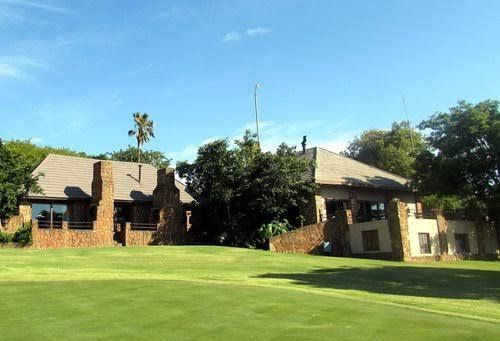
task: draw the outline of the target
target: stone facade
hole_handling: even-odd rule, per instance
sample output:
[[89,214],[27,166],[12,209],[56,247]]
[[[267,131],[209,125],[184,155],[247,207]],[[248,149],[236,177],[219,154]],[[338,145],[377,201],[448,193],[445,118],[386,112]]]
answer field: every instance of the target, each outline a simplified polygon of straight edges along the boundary
[[156,225],[156,229],[152,230],[132,230],[132,223],[126,223],[123,236],[124,236],[123,240],[124,246],[141,246],[152,245],[158,238],[158,225]]
[[448,249],[447,233],[448,225],[443,213],[444,212],[437,212],[436,217],[438,233],[439,247],[441,256],[442,255],[447,255],[449,250]]
[[176,244],[181,243],[185,240],[186,230],[183,221],[184,219],[182,205],[179,196],[179,190],[175,185],[175,177],[174,170],[170,168],[167,168],[158,170],[157,175],[157,186],[153,192],[153,207],[158,210],[158,220],[159,224],[158,228],[158,232],[155,236],[153,243],[156,244]]
[[[443,214],[437,214],[437,219],[433,221],[430,219],[408,218],[408,208],[405,203],[396,198],[391,200],[387,209],[387,220],[379,220],[360,223],[353,222],[351,210],[339,211],[336,218],[328,221],[309,225],[274,237],[269,241],[270,250],[278,252],[323,253],[323,242],[328,241],[333,245],[332,255],[405,261],[453,260],[468,259],[498,259],[500,251],[495,238],[497,233],[492,226],[488,226],[485,221],[472,222],[468,221],[446,220]],[[469,237],[470,251],[466,254],[457,254],[454,237],[454,233],[467,233]],[[365,250],[362,231],[376,231],[379,239],[379,250]],[[429,235],[432,248],[431,252],[421,251],[419,240],[421,233]]]
[[[37,220],[33,220],[32,229],[33,248],[96,247],[113,246],[114,204],[114,190],[112,166],[110,162],[101,161],[94,164],[94,169],[92,187],[91,212],[93,212],[93,222],[88,222],[88,229],[70,229],[67,222],[62,222],[62,228],[39,228]],[[78,209],[83,209],[80,205]]]
[[16,232],[20,228],[22,227],[24,223],[27,223],[31,221],[32,210],[31,209],[31,205],[26,203],[19,204],[19,211],[18,215],[12,217],[5,222],[2,226],[2,231],[10,233]]
[[313,254],[323,254],[323,243],[326,241],[332,241],[333,237],[334,222],[331,220],[310,225],[270,238],[269,243],[269,251],[282,252],[306,253]]
[[388,205],[387,213],[389,230],[393,255],[393,259],[398,260],[404,260],[411,257],[410,243],[408,236],[408,214],[406,205],[398,199],[392,199]]
[[41,249],[50,248],[64,248],[87,247],[100,247],[112,245],[112,235],[107,230],[99,229],[96,220],[92,224],[92,229],[69,229],[67,221],[62,223],[62,228],[38,228],[38,222],[34,219],[32,226],[32,236],[33,242],[32,247]]

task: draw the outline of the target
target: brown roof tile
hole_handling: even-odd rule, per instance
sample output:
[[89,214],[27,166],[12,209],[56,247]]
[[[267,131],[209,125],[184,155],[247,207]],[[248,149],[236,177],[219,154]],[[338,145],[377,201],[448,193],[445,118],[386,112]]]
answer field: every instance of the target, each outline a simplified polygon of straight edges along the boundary
[[[91,187],[93,176],[93,164],[100,160],[52,154],[49,154],[33,172],[34,175],[43,174],[39,179],[39,184],[43,191],[43,194],[30,194],[29,198],[85,199],[90,198],[91,194]],[[148,201],[152,200],[152,195],[157,182],[157,170],[154,166],[147,164],[142,164],[141,183],[138,182],[138,163],[131,162],[109,161],[112,163],[113,171],[115,200],[126,201]],[[192,197],[186,190],[186,186],[176,179],[176,185],[180,192],[180,200],[184,203],[190,203],[194,201]]]

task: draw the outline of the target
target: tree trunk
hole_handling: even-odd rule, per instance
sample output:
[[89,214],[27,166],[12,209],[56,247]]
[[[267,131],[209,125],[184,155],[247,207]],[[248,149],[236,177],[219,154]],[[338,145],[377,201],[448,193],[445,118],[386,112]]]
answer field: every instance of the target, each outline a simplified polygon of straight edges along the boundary
[[141,153],[140,146],[140,142],[138,141],[138,163],[142,162],[141,161]]

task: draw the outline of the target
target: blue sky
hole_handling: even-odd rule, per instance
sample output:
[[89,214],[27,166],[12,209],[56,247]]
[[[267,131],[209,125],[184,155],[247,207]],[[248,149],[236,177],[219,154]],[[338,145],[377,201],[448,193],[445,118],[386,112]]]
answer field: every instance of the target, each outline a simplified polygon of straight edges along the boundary
[[253,85],[259,81],[263,147],[271,150],[282,141],[298,146],[303,135],[308,135],[309,146],[319,145],[338,151],[355,135],[366,129],[390,127],[391,122],[405,118],[401,97],[404,92],[410,117],[414,124],[436,111],[446,110],[460,99],[476,102],[487,98],[500,99],[500,1],[292,1],[124,1],[0,0],[0,137],[28,139],[42,145],[63,146],[91,153],[99,153],[127,147],[135,141],[127,135],[133,111],[149,112],[156,125],[156,138],[145,147],[161,150],[176,161],[192,158],[199,144],[221,137],[238,137],[247,126],[253,128]]

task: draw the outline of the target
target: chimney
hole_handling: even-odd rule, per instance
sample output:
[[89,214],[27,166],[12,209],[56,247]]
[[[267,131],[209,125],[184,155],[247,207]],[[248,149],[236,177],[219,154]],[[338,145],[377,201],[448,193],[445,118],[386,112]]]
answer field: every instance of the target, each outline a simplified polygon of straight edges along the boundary
[[140,163],[138,166],[139,173],[138,174],[138,181],[140,184],[141,180],[142,170],[142,166]]
[[307,136],[303,136],[303,139],[301,143],[302,147],[302,152],[304,155],[306,151],[307,137]]

